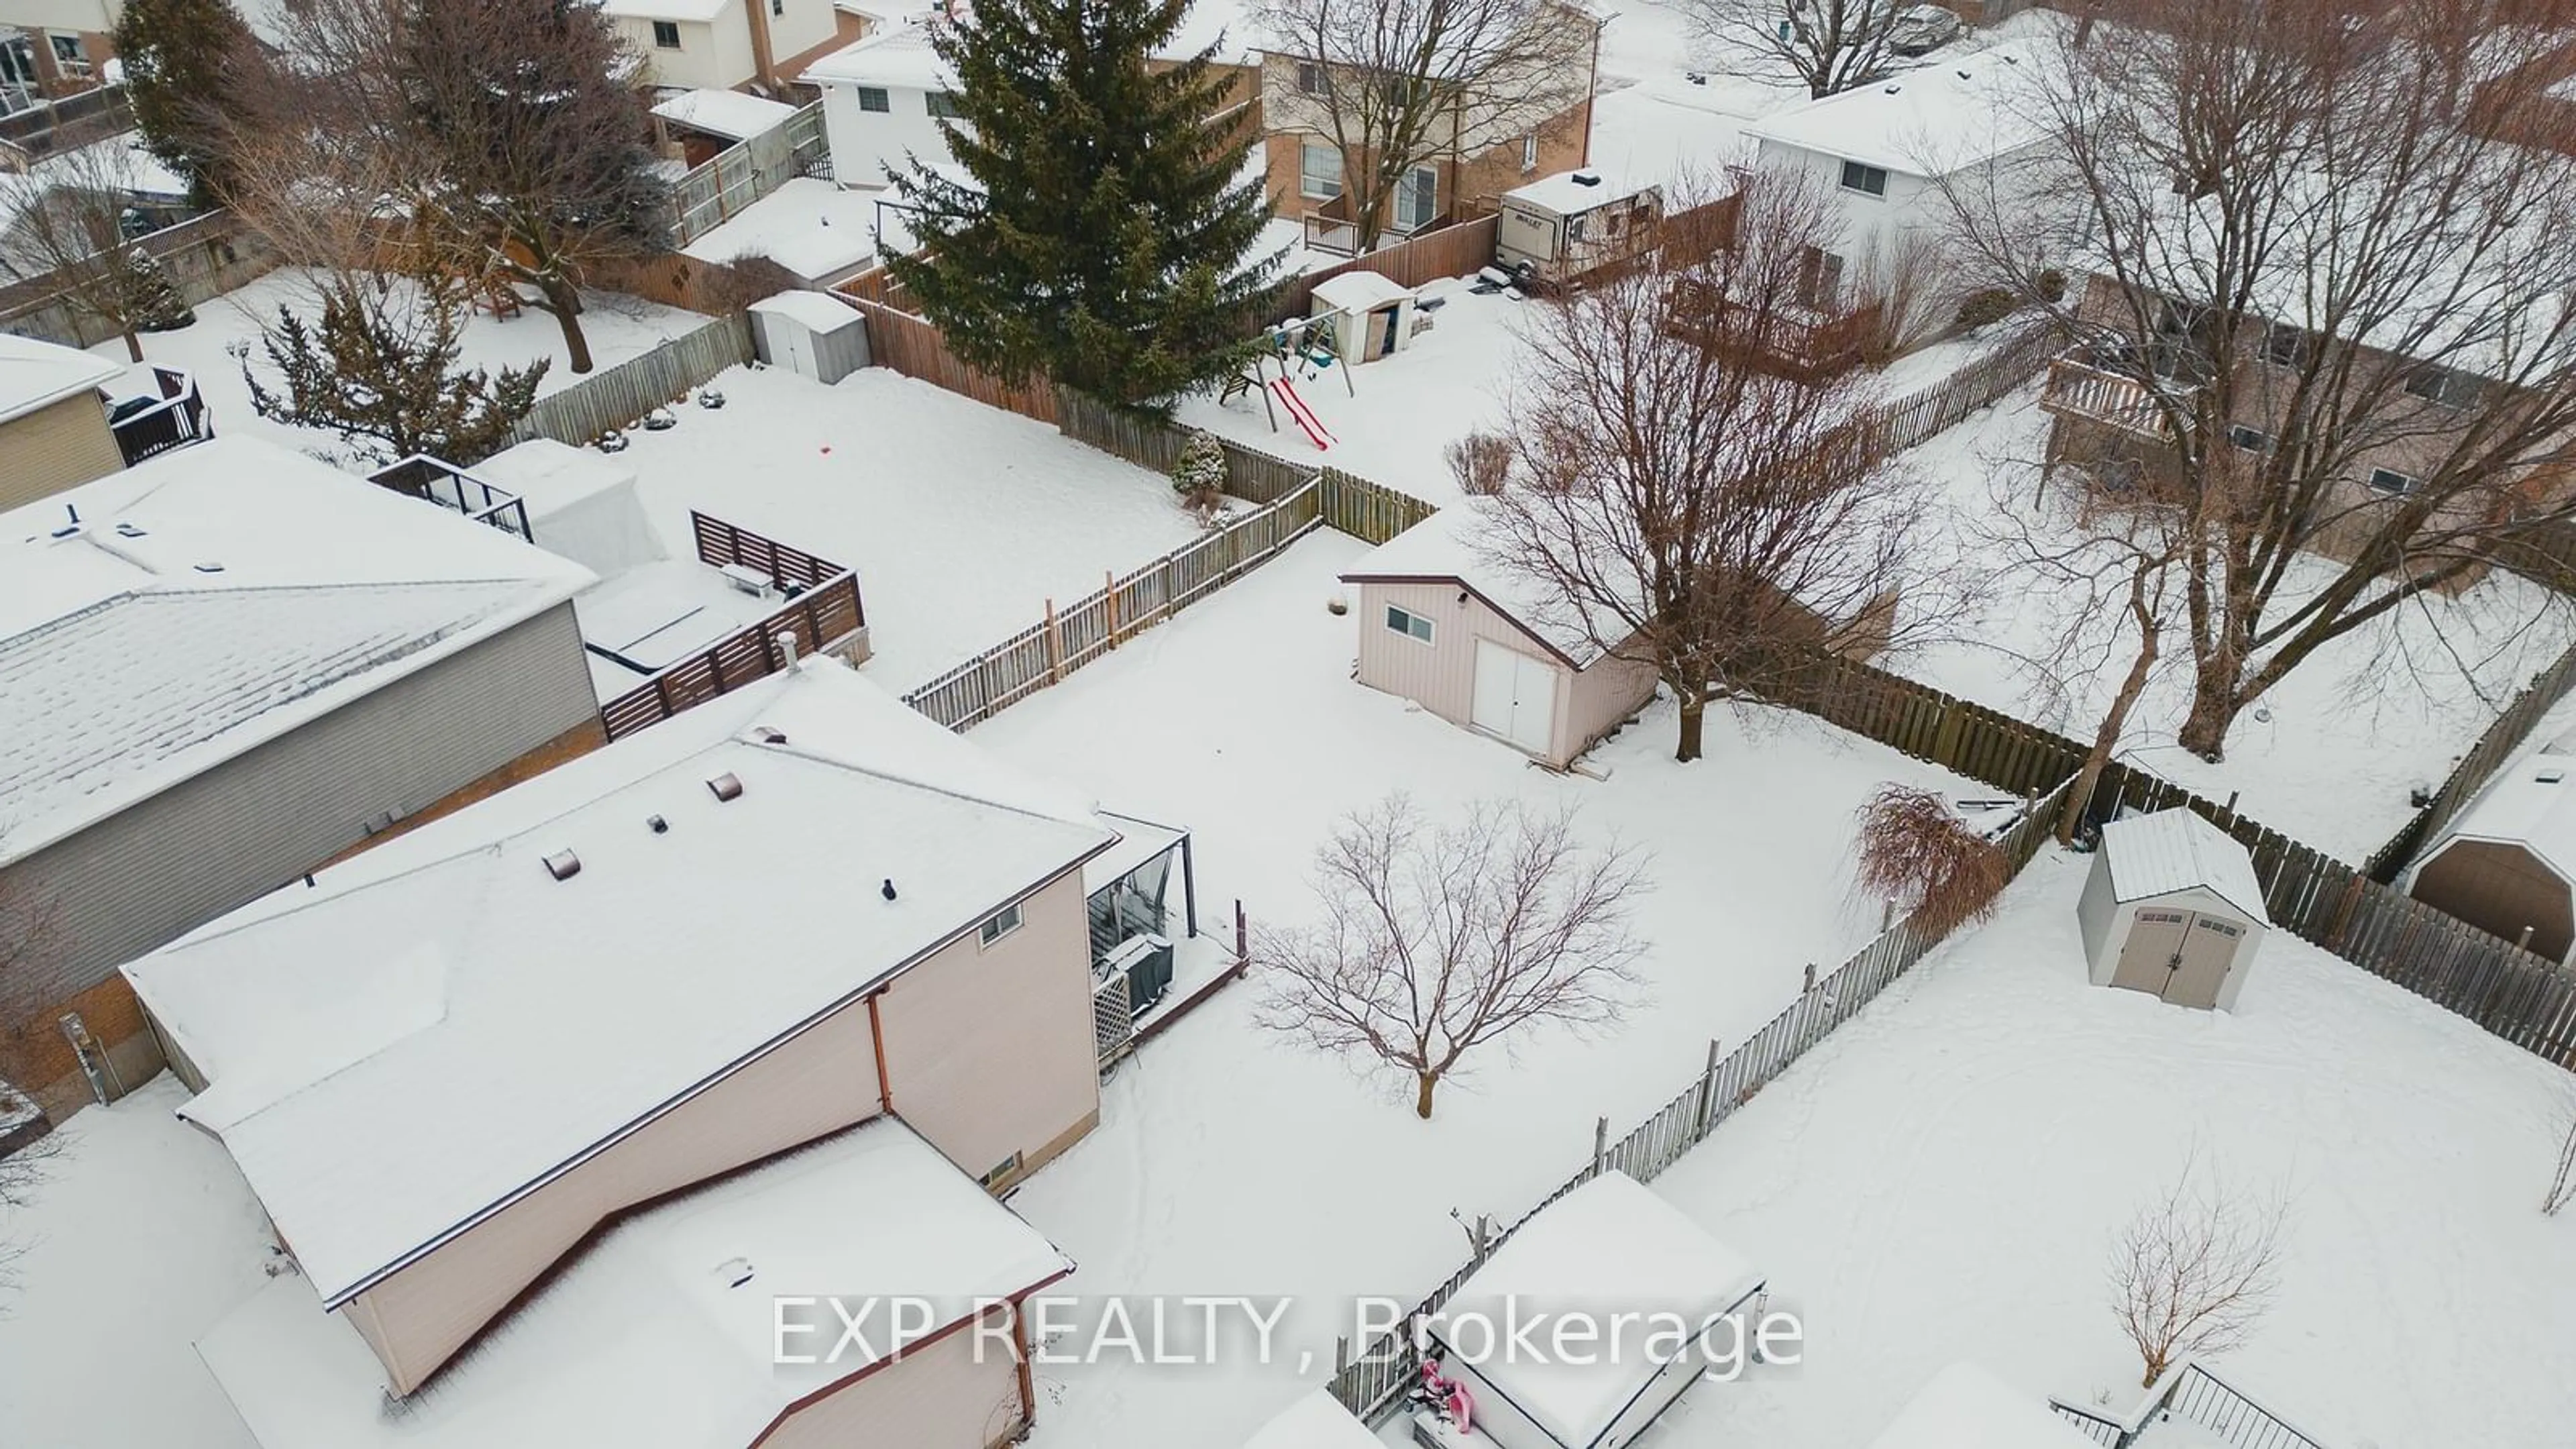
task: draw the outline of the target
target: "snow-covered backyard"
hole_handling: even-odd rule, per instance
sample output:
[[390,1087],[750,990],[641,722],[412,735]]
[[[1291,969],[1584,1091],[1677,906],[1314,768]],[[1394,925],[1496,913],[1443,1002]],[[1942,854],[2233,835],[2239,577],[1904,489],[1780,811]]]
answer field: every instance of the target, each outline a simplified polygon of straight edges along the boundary
[[[336,456],[347,452],[335,434],[268,421],[254,414],[239,355],[244,351],[271,385],[275,376],[257,342],[263,325],[274,323],[280,306],[290,307],[311,323],[319,318],[319,303],[310,274],[287,267],[196,307],[193,326],[142,336],[146,364],[186,369],[196,380],[220,435],[261,436],[296,450]],[[470,313],[461,334],[460,359],[466,366],[499,369],[550,359],[552,364],[538,389],[542,397],[582,381],[569,367],[560,326],[552,316],[529,308],[507,320],[479,310]],[[581,321],[594,361],[594,375],[706,325],[706,316],[620,294],[588,293]],[[121,362],[127,355],[123,341],[111,340],[89,350]]]
[[2537,1211],[2576,1093],[2564,1072],[2280,932],[2267,936],[2235,1013],[2201,1013],[2086,984],[2074,912],[2088,859],[2045,856],[2012,888],[1997,919],[1928,959],[1653,1185],[1769,1272],[1775,1302],[1802,1315],[1806,1362],[1694,1389],[1663,1449],[1843,1449],[1867,1442],[1918,1386],[1951,1360],[1976,1359],[2028,1393],[2127,1409],[2137,1401],[2138,1360],[2115,1327],[2104,1282],[2114,1233],[2189,1160],[2247,1196],[2280,1189],[2288,1199],[2278,1297],[2246,1346],[2211,1365],[2264,1406],[2336,1449],[2417,1444],[2537,1446],[2565,1441],[2576,1385],[2543,1369],[2532,1348],[2576,1335],[2576,1234]]
[[[1546,775],[1514,752],[1349,681],[1356,622],[1324,607],[1362,546],[1338,534],[1316,534],[1255,575],[970,733],[976,742],[1133,812],[1194,828],[1203,915],[1214,921],[1240,896],[1255,922],[1298,922],[1314,910],[1303,877],[1314,847],[1340,814],[1401,787],[1436,814],[1494,795],[1578,806],[1583,830],[1613,833],[1651,852],[1654,886],[1638,918],[1655,949],[1642,971],[1652,1000],[1615,1029],[1589,1038],[1541,1029],[1443,1089],[1433,1123],[1413,1118],[1408,1091],[1265,1033],[1253,1023],[1258,986],[1231,987],[1120,1069],[1107,1087],[1101,1129],[1019,1192],[1013,1202],[1082,1264],[1078,1292],[1293,1293],[1338,1315],[1350,1294],[1418,1294],[1453,1268],[1465,1240],[1448,1211],[1514,1217],[1573,1171],[1588,1153],[1596,1115],[1624,1127],[1678,1091],[1703,1066],[1710,1038],[1737,1042],[1793,998],[1808,962],[1829,970],[1876,930],[1876,912],[1849,903],[1846,868],[1855,807],[1889,779],[1980,794],[1978,787],[1801,717],[1761,709],[1711,715],[1709,759],[1688,768],[1670,762],[1672,716],[1658,707],[1595,753],[1607,781]],[[1052,1370],[1044,1443],[1141,1449],[1233,1443],[1287,1396],[1295,1361],[1267,1374],[1108,1367]]]

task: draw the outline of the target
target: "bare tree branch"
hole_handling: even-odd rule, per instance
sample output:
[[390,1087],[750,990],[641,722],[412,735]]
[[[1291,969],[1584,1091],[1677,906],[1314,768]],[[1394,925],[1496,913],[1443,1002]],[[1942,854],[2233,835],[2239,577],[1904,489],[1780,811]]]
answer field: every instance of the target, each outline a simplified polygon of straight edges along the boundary
[[2144,1205],[2117,1238],[2109,1272],[2115,1318],[2143,1359],[2143,1384],[2152,1387],[2172,1365],[2186,1356],[2221,1353],[2241,1345],[2269,1306],[2278,1289],[2277,1265],[2287,1210],[2286,1198],[2277,1192],[2253,1197],[2231,1192],[2215,1172],[2203,1174],[2194,1158],[2187,1159],[2171,1185]]

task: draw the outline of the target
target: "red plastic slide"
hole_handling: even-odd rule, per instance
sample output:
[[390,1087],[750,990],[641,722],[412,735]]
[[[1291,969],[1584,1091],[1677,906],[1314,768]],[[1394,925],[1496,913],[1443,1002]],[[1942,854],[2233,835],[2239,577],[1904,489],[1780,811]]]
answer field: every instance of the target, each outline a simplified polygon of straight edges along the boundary
[[1288,378],[1283,376],[1273,380],[1270,385],[1275,395],[1292,418],[1318,450],[1328,450],[1337,439],[1329,431],[1296,391]]

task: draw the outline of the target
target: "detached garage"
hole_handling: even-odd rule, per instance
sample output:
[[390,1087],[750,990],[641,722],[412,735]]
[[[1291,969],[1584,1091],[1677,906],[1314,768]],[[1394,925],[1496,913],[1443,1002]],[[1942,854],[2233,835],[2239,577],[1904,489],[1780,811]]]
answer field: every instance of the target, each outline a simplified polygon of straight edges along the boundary
[[1364,557],[1342,580],[1358,586],[1360,624],[1356,678],[1365,685],[1413,700],[1435,715],[1513,746],[1558,770],[1652,699],[1657,681],[1652,667],[1611,654],[1536,585],[1491,559],[1482,542],[1491,511],[1473,500],[1449,506]]
[[2225,831],[2188,809],[2177,808],[2107,823],[2077,912],[2093,984],[2143,991],[2174,1005],[2232,1010],[2268,922],[2263,893],[2247,850]]
[[2576,954],[2576,899],[2570,892],[2576,877],[2576,792],[2576,754],[2561,741],[2508,766],[2478,794],[2417,861],[2402,882],[2408,894],[2467,923],[2554,960],[2566,961]]

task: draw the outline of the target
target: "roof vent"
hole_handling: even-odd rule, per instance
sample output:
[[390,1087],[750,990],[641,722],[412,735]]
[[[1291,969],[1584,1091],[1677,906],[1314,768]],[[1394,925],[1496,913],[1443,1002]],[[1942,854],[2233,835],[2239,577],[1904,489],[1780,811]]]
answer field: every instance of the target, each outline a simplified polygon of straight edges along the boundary
[[129,522],[119,522],[115,527],[115,532],[120,536],[127,538],[138,538],[146,536],[146,530]]
[[552,878],[558,881],[567,880],[581,871],[581,862],[574,851],[568,848],[543,856],[543,864]]
[[785,745],[788,741],[788,737],[784,732],[772,727],[763,725],[755,727],[752,732],[752,736],[757,742],[767,745]]
[[2564,769],[2555,765],[2539,769],[2534,776],[2535,782],[2543,784],[2554,784],[2561,783],[2565,777]]
[[746,1257],[736,1257],[719,1264],[714,1271],[716,1276],[725,1282],[727,1288],[738,1288],[752,1281],[755,1275],[754,1265]]
[[740,797],[743,792],[743,784],[737,774],[726,772],[707,779],[706,784],[719,802],[730,802]]
[[1602,177],[1596,172],[1589,170],[1578,170],[1573,172],[1570,178],[1574,184],[1589,187],[1602,185]]
[[51,531],[51,537],[59,539],[73,536],[80,531],[81,523],[76,506],[66,503],[67,523]]
[[647,825],[649,830],[656,835],[665,834],[669,828],[666,818],[658,813],[647,817]]
[[897,899],[898,893],[894,883],[890,878],[885,878],[881,887],[881,894],[886,901],[893,901]]
[[1962,69],[1955,72],[1958,78],[1964,81],[1974,79],[1968,70]]
[[223,572],[225,567],[221,562],[208,560],[196,563],[193,567],[198,572],[206,574],[217,574]]

